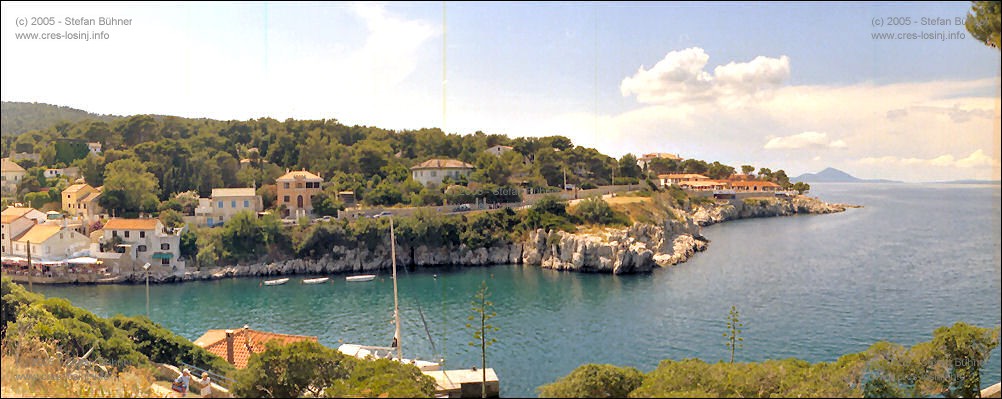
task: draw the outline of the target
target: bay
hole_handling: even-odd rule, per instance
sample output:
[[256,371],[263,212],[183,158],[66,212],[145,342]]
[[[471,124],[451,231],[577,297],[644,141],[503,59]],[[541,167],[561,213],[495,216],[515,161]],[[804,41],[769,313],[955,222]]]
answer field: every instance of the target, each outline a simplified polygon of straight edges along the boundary
[[[744,346],[736,352],[738,362],[793,357],[814,361],[832,361],[842,354],[862,351],[875,341],[886,340],[906,345],[931,339],[934,328],[960,321],[987,327],[1000,325],[1002,241],[999,185],[905,184],[819,184],[813,184],[813,194],[827,201],[865,205],[843,213],[740,220],[704,228],[703,234],[712,241],[707,250],[681,265],[644,275],[618,276],[561,272],[516,265],[399,271],[405,355],[429,359],[445,357],[447,369],[479,365],[479,350],[469,346],[473,333],[464,326],[472,313],[470,303],[482,280],[488,282],[497,316],[489,321],[500,329],[488,353],[488,364],[500,376],[503,396],[536,396],[535,388],[558,378],[584,363],[606,363],[652,371],[660,360],[696,357],[712,362],[728,358],[723,335],[729,307],[736,304],[744,324]],[[154,320],[192,340],[209,329],[249,327],[275,332],[318,336],[321,343],[334,348],[342,342],[387,346],[392,338],[392,283],[387,272],[368,283],[346,283],[340,275],[329,284],[302,286],[297,276],[285,286],[259,287],[261,279],[247,278],[150,286],[151,315]],[[102,316],[145,314],[145,286],[35,286],[36,292],[63,297]],[[984,369],[983,386],[1000,380],[999,349],[995,350]]]

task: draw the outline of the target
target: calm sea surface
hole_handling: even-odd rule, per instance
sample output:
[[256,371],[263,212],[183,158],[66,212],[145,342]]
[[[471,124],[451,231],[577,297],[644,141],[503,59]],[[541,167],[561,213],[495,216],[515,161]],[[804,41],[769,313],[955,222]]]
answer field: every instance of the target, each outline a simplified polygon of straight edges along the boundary
[[[713,363],[728,356],[723,337],[729,306],[737,305],[744,323],[744,347],[737,352],[739,362],[796,356],[811,361],[832,361],[842,354],[861,351],[876,341],[887,340],[908,345],[928,340],[936,327],[962,321],[982,326],[1000,325],[1000,303],[1000,185],[816,184],[812,193],[828,201],[863,204],[844,213],[744,220],[704,228],[704,235],[712,240],[707,251],[676,267],[646,275],[620,276],[570,273],[507,265],[399,272],[405,355],[429,359],[445,356],[447,369],[479,365],[479,350],[469,346],[473,334],[464,327],[471,312],[470,303],[482,280],[488,281],[497,317],[489,321],[500,329],[487,357],[500,378],[503,396],[536,396],[535,388],[563,376],[583,363],[606,363],[652,370],[661,359],[697,357]],[[388,346],[392,337],[392,282],[386,272],[370,283],[346,283],[339,275],[332,284],[302,286],[297,276],[285,286],[259,287],[260,280],[250,278],[151,286],[151,318],[192,341],[209,329],[237,328],[246,324],[259,330],[319,336],[320,342],[334,348],[341,342]],[[100,315],[145,313],[144,285],[35,287],[36,291],[65,298]],[[984,371],[983,386],[1000,380],[999,349],[995,350]]]

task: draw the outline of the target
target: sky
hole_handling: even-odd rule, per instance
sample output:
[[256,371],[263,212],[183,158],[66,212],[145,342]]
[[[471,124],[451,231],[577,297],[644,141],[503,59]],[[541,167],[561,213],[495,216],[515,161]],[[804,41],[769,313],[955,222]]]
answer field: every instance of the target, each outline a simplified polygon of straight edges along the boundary
[[[973,38],[960,23],[970,9],[970,2],[906,3],[644,3],[563,2],[493,3],[434,2],[374,3],[3,3],[1,100],[49,103],[114,115],[155,114],[245,120],[253,118],[337,119],[341,122],[394,129],[443,128],[446,132],[504,134],[512,137],[561,135],[617,158],[627,153],[665,152],[727,164],[784,169],[790,177],[832,166],[859,177],[917,181],[1001,178],[1002,55]],[[74,19],[128,19],[129,25],[72,25]],[[59,39],[26,38],[24,34],[62,33]],[[86,39],[67,38],[81,32]]]

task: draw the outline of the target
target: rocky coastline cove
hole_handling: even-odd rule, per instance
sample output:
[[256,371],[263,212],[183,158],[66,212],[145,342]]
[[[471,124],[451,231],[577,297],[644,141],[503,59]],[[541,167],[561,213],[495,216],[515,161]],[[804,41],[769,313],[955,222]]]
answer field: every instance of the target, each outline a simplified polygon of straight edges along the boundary
[[[686,261],[696,253],[707,249],[709,240],[701,234],[701,227],[739,219],[843,212],[854,205],[828,203],[816,198],[799,196],[791,198],[767,197],[706,203],[679,208],[661,206],[664,215],[649,222],[638,222],[629,227],[617,228],[606,227],[572,233],[539,229],[529,232],[525,241],[471,249],[464,245],[449,245],[437,246],[396,244],[398,266],[411,268],[453,266],[486,266],[500,264],[517,264],[538,266],[547,269],[581,272],[619,274],[646,273],[660,267],[668,267]],[[371,249],[364,247],[332,246],[330,251],[317,259],[303,258],[233,265],[186,272],[183,277],[169,274],[150,274],[150,283],[165,283],[236,277],[370,273],[389,270],[391,266],[389,242]],[[146,273],[123,273],[125,283],[145,282]]]

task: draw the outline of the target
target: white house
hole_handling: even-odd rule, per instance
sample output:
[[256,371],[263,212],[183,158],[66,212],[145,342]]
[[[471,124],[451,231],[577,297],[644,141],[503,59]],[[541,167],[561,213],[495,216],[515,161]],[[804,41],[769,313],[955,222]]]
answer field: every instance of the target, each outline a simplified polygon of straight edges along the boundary
[[29,244],[32,259],[43,260],[64,260],[73,256],[77,253],[89,248],[90,241],[86,236],[59,224],[36,224],[11,241],[13,255],[27,257]]
[[453,181],[465,176],[467,179],[474,169],[473,165],[458,160],[450,159],[432,159],[411,167],[413,179],[425,185],[432,183],[441,184],[445,177],[450,177]]
[[513,150],[513,147],[500,145],[496,145],[484,150],[488,153],[496,156],[500,156],[505,153]]
[[12,244],[14,238],[19,236],[36,224],[36,222],[21,215],[15,214],[3,214],[0,218],[0,254],[12,254],[13,249]]
[[0,161],[0,188],[3,194],[13,193],[15,191],[17,186],[26,174],[26,170],[9,158],[3,158]]
[[130,219],[116,218],[108,221],[103,227],[101,241],[105,243],[121,242],[115,250],[119,252],[125,251],[130,257],[136,259],[139,264],[146,262],[162,266],[184,268],[184,262],[180,261],[180,236],[185,229],[168,229],[157,219]]

